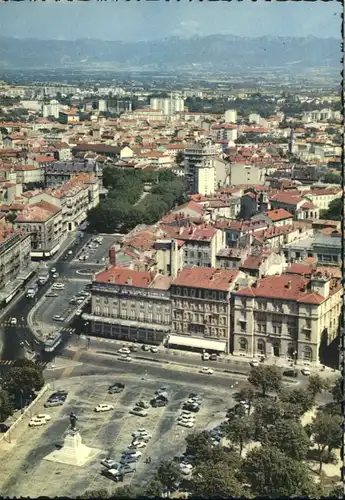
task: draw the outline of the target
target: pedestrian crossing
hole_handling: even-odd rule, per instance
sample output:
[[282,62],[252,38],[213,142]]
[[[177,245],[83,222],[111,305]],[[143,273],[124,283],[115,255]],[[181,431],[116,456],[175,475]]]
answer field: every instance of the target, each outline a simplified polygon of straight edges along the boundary
[[[13,366],[15,362],[15,360],[6,360],[0,359],[0,365],[5,366]],[[44,368],[50,363],[46,361],[47,362],[41,361],[39,361],[34,363],[39,367],[43,369]]]

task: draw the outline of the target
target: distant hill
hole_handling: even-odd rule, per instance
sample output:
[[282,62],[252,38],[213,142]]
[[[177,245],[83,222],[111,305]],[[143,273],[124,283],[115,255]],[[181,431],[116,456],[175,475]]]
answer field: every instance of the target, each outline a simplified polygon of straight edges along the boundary
[[128,70],[132,68],[168,70],[199,69],[209,70],[266,69],[284,67],[293,69],[326,67],[333,68],[339,67],[341,58],[340,41],[335,39],[271,37],[245,38],[226,35],[212,35],[212,36],[184,39],[176,37],[157,41],[128,43],[124,42],[83,39],[72,41],[24,39],[0,37],[0,66],[4,69],[25,69],[58,68],[93,69],[110,68],[120,70]]

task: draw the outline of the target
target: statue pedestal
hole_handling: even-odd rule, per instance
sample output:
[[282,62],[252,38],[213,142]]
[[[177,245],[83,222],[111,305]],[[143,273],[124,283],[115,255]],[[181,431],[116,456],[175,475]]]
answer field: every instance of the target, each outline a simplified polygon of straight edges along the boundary
[[56,450],[44,457],[45,460],[75,466],[82,466],[98,455],[103,450],[88,447],[82,443],[82,439],[78,430],[69,430],[64,440],[64,443],[61,449]]

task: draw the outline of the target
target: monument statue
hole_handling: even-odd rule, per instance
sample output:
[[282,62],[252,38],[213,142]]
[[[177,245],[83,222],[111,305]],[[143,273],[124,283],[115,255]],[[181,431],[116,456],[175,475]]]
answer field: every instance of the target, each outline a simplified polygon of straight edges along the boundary
[[76,423],[78,419],[74,412],[71,412],[70,415],[70,428],[72,431],[76,431],[77,430],[76,425]]

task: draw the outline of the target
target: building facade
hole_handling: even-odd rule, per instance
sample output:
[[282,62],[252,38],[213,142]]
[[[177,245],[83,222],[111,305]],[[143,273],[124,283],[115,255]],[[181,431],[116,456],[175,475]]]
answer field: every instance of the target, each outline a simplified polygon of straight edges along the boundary
[[212,268],[194,267],[190,269],[183,269],[171,284],[172,314],[172,333],[169,338],[168,343],[173,346],[181,346],[200,351],[205,350],[216,352],[230,353],[231,348],[230,343],[232,328],[232,321],[230,299],[231,293],[235,286],[245,275],[237,270],[218,269]]
[[184,154],[185,158],[185,169],[190,191],[193,194],[211,195],[217,190],[216,175],[214,160],[220,156],[222,152],[222,146],[210,143],[199,143],[201,144],[196,144],[186,149]]
[[91,314],[83,314],[83,319],[90,323],[90,332],[94,335],[103,337],[155,344],[160,344],[169,333],[171,324],[170,277],[154,275],[149,272],[137,271],[114,266],[109,268],[94,276],[91,292]]
[[338,330],[342,290],[340,280],[319,272],[310,277],[298,276],[286,273],[279,276],[272,276],[261,279],[251,286],[234,292],[234,338],[234,355],[254,357],[259,356],[280,358],[293,360],[297,363],[319,364],[319,352],[320,344],[326,334],[328,344],[336,337]]

